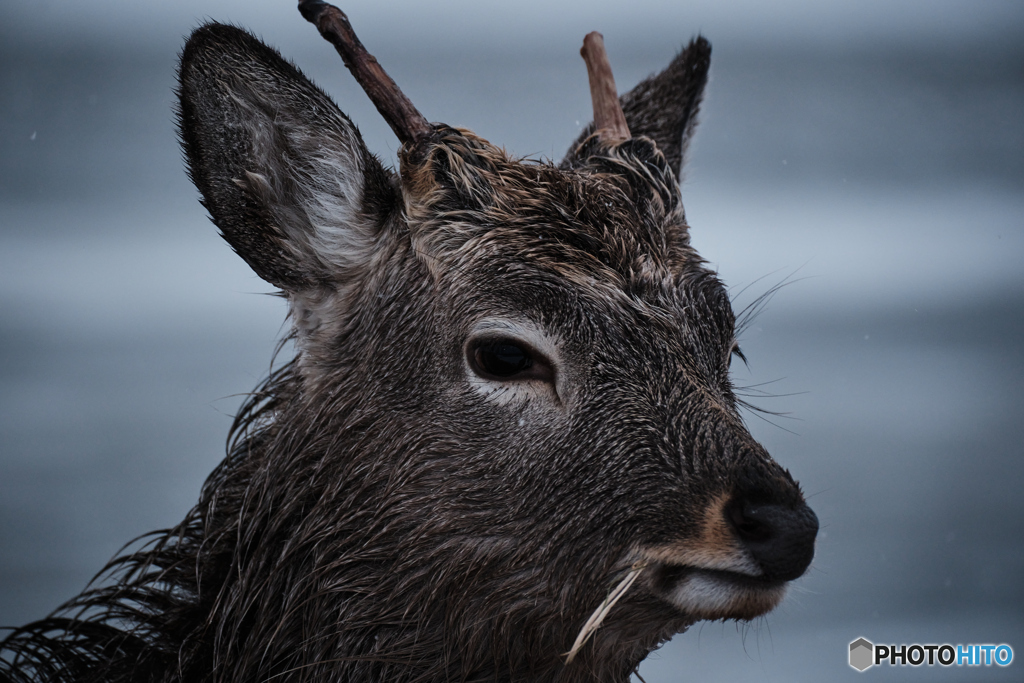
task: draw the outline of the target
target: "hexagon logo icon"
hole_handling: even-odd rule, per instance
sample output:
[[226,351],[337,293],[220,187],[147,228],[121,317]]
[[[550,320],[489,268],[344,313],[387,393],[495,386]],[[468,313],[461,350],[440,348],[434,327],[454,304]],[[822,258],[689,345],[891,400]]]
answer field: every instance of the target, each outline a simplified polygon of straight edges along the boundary
[[863,638],[859,638],[849,644],[849,662],[850,666],[861,672],[862,672],[873,665],[873,653],[874,647],[872,643]]

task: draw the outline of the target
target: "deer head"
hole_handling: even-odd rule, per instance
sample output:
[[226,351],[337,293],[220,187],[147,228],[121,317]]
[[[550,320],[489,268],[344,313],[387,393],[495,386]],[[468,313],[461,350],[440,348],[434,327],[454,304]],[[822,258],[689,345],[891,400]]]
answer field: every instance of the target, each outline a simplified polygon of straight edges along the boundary
[[271,49],[240,29],[210,23],[196,31],[183,51],[180,75],[181,131],[191,174],[217,227],[253,270],[288,296],[297,359],[271,382],[263,404],[203,498],[207,543],[232,544],[216,580],[206,629],[218,668],[244,681],[284,672],[379,680],[625,679],[648,652],[698,619],[751,619],[772,609],[811,562],[817,522],[792,477],[752,438],[739,416],[728,368],[737,350],[734,315],[725,288],[691,246],[677,179],[706,80],[711,46],[698,37],[663,71],[618,100],[599,36],[588,36],[585,47],[596,116],[559,165],[515,158],[467,130],[427,122],[361,46],[340,10],[318,2],[303,2],[303,12],[336,47],[402,142],[397,175],[367,150],[356,127],[323,92]]

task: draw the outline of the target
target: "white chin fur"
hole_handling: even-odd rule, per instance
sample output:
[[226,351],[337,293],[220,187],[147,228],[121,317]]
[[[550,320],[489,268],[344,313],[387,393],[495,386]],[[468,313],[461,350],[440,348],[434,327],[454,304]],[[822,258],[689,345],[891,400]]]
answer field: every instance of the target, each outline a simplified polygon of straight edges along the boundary
[[786,583],[775,586],[755,586],[738,583],[720,575],[706,574],[698,571],[682,578],[679,582],[667,595],[667,599],[681,611],[698,619],[751,619],[772,610],[784,597],[786,590]]

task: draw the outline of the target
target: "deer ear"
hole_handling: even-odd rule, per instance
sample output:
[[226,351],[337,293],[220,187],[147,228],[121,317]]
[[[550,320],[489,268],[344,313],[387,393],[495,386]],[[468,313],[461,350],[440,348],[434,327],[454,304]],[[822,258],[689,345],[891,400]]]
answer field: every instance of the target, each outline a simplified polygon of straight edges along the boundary
[[356,127],[329,98],[280,55],[241,29],[210,23],[194,32],[183,50],[179,74],[180,132],[192,179],[202,195],[203,202],[225,239],[261,278],[292,293],[341,282],[370,257],[387,216],[398,206],[399,195],[393,175],[367,150]]
[[[653,140],[664,156],[668,165],[678,179],[686,149],[697,121],[697,114],[707,80],[711,50],[710,43],[699,35],[659,74],[648,77],[620,99],[631,136],[645,136]],[[594,133],[592,122],[584,130],[571,147],[561,165],[564,169],[585,165],[586,159],[580,159],[581,143]]]

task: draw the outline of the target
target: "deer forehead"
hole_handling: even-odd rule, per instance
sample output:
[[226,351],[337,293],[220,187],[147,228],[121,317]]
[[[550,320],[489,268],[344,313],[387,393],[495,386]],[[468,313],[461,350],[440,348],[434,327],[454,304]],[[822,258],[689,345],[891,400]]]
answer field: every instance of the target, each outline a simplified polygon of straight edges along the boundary
[[473,253],[512,260],[532,258],[556,262],[590,274],[605,268],[627,280],[639,273],[648,278],[670,279],[673,268],[689,255],[685,221],[676,181],[653,143],[645,139],[629,141],[619,148],[605,149],[601,161],[615,169],[564,170],[544,162],[515,159],[467,130],[447,129],[451,132],[429,151],[422,163],[403,166],[403,191],[410,230],[419,247],[433,256],[461,261]]
[[659,187],[631,184],[619,174],[584,171],[565,171],[545,163],[508,159],[500,149],[476,150],[475,157],[490,155],[486,163],[453,164],[449,150],[433,155],[445,160],[417,173],[432,176],[427,183],[405,177],[408,230],[415,251],[434,278],[458,289],[482,290],[497,289],[507,292],[564,286],[565,291],[550,298],[553,305],[563,306],[580,297],[615,303],[619,307],[643,307],[660,310],[693,311],[692,298],[714,303],[713,314],[731,316],[725,291],[690,247],[681,205],[677,198],[663,203]]
[[536,193],[517,206],[507,200],[502,206],[437,213],[411,230],[413,254],[422,262],[434,283],[429,295],[437,296],[445,308],[454,307],[466,321],[493,314],[521,315],[553,328],[597,328],[607,331],[622,328],[649,335],[685,338],[708,345],[731,345],[735,319],[725,287],[684,240],[667,234],[665,223],[636,220],[636,211],[589,207],[569,213],[561,197],[537,197]]

